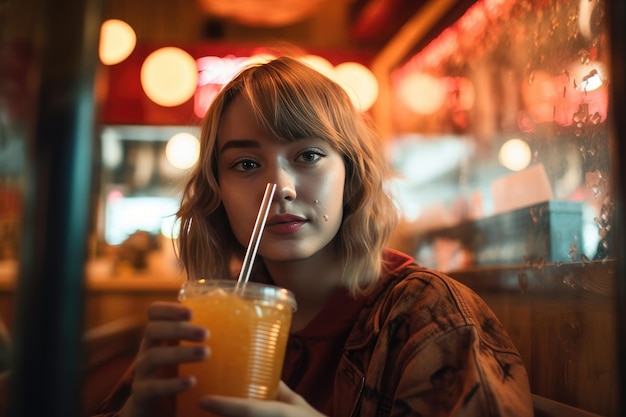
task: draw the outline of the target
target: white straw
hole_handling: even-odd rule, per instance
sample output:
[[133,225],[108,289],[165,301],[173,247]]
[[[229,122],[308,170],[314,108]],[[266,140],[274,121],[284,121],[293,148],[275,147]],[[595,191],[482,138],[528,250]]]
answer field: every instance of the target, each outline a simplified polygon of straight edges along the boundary
[[238,280],[238,284],[244,284],[248,281],[254,260],[262,235],[276,187],[276,184],[268,183],[264,195],[256,220],[243,262]]

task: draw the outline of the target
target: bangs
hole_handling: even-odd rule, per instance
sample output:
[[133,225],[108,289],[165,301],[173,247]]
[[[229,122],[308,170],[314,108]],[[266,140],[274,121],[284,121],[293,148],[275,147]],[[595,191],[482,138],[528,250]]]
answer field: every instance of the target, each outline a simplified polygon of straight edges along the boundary
[[252,105],[258,121],[278,138],[283,141],[290,142],[305,138],[316,138],[323,139],[336,146],[338,127],[332,113],[337,108],[336,103],[344,101],[343,94],[349,100],[342,88],[332,81],[318,72],[298,66],[290,66],[284,62],[274,62],[275,65],[261,66],[250,72],[248,77],[243,81],[243,90]]

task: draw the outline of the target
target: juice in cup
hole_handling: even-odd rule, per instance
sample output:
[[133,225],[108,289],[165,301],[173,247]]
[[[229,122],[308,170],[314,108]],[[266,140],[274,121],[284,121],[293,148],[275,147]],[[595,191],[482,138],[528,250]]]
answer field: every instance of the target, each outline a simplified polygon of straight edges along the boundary
[[239,288],[235,280],[200,280],[186,282],[180,292],[179,301],[193,310],[192,322],[210,329],[210,338],[205,342],[211,351],[210,357],[202,362],[180,364],[179,375],[194,375],[197,380],[196,386],[189,391],[179,394],[177,400],[177,417],[195,417],[200,414],[197,403],[202,396],[210,394],[262,399],[275,399],[281,373],[292,314],[296,307],[294,295],[287,290],[273,286],[249,282]]

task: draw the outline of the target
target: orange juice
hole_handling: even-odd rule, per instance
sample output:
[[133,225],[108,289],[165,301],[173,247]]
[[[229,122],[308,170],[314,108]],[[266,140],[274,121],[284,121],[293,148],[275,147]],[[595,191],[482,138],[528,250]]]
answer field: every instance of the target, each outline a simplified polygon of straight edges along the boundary
[[276,287],[254,283],[248,283],[241,289],[236,290],[236,282],[223,280],[202,280],[186,283],[181,291],[180,302],[193,310],[193,323],[201,325],[209,329],[210,337],[205,343],[212,350],[210,356],[203,362],[180,364],[179,375],[194,375],[198,382],[192,390],[179,394],[177,401],[178,417],[194,417],[200,414],[197,403],[203,395],[214,394],[247,398],[270,399],[275,398],[282,367],[291,318],[296,305],[293,296],[289,291]]

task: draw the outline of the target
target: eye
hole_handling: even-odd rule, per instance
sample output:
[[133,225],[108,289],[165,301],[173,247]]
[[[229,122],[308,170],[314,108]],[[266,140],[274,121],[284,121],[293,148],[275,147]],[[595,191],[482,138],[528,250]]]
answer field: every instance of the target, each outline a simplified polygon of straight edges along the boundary
[[324,152],[322,150],[318,149],[311,149],[303,151],[298,157],[297,160],[300,160],[307,163],[314,163],[321,159],[321,158],[325,156]]
[[243,159],[237,161],[231,165],[231,169],[232,168],[239,171],[249,171],[251,170],[259,167],[258,163],[250,159]]

